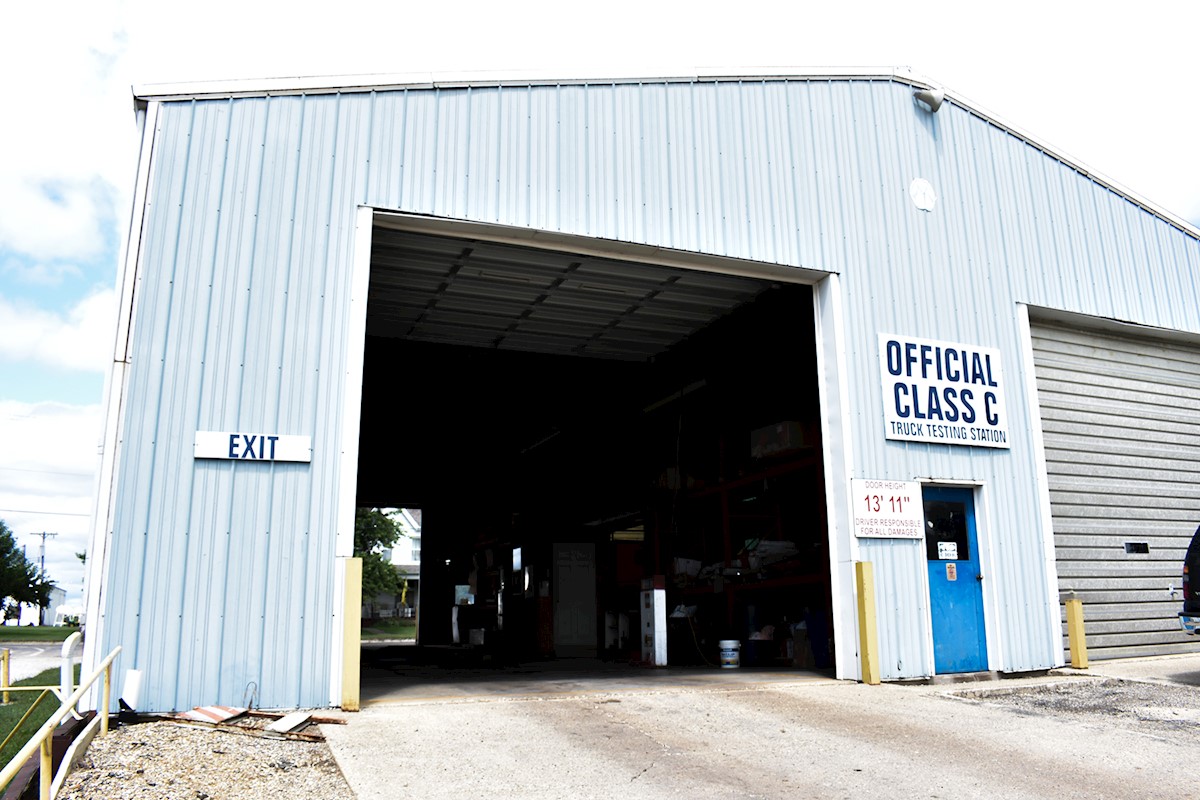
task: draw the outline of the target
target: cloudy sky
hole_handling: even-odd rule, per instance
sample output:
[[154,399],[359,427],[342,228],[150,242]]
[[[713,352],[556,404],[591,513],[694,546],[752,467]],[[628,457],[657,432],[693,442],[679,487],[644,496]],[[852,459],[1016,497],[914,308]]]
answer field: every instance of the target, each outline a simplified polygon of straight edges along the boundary
[[75,553],[86,549],[102,425],[100,405],[112,347],[116,276],[135,170],[136,144],[130,86],[169,82],[244,78],[411,73],[530,72],[576,77],[681,75],[705,68],[753,73],[755,68],[906,67],[982,107],[1190,223],[1200,225],[1200,104],[1196,100],[1196,42],[1200,2],[1085,5],[1014,0],[974,13],[969,3],[821,2],[675,3],[617,0],[601,4],[542,2],[347,3],[314,5],[215,0],[201,4],[108,0],[30,4],[0,0],[0,403],[0,515],[36,560],[43,531],[59,534],[46,540],[46,570],[77,601],[84,573]]

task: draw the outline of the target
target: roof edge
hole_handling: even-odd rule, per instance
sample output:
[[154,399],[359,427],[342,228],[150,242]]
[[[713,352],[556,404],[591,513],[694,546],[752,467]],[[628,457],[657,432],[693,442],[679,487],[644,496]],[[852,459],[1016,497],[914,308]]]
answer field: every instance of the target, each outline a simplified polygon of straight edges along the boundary
[[971,114],[1011,134],[1101,186],[1121,196],[1193,238],[1200,241],[1200,227],[1149,200],[1120,183],[966,97],[904,67],[758,67],[728,68],[692,68],[678,75],[617,74],[569,77],[549,70],[517,72],[488,71],[436,73],[432,72],[335,76],[291,77],[136,85],[132,87],[135,109],[150,103],[210,99],[382,91],[412,89],[493,88],[503,86],[597,85],[618,84],[764,81],[769,80],[880,80],[906,84],[916,88],[942,88],[948,101]]
[[613,73],[564,77],[562,72],[547,70],[512,72],[503,71],[431,72],[331,76],[302,76],[136,85],[132,87],[135,99],[142,101],[169,101],[300,94],[362,92],[414,89],[514,86],[662,83],[713,81],[842,79],[915,81],[923,86],[928,84],[908,74],[906,68],[880,67],[853,68],[849,67],[747,67],[743,68],[690,68],[678,74]]

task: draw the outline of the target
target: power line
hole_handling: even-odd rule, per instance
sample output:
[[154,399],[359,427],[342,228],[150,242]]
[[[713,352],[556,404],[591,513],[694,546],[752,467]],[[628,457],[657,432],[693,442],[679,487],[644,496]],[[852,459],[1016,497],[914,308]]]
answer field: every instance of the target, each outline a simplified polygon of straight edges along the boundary
[[38,469],[10,467],[0,466],[0,470],[7,471],[12,471],[56,475],[65,475],[89,477],[94,473],[88,472],[64,471],[60,470],[42,470]]
[[5,513],[37,514],[55,516],[66,516],[91,517],[90,513],[54,512],[34,510],[16,509],[8,509],[0,508],[0,512]]

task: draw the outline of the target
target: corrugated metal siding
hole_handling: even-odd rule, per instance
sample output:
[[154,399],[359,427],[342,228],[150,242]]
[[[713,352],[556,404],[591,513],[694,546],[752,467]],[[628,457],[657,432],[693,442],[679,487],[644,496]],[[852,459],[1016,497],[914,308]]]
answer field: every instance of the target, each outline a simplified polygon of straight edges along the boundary
[[[1178,592],[1184,554],[1200,520],[1200,348],[1151,339],[1112,335],[1042,323],[1033,329],[1039,392],[1049,475],[1060,591],[1076,591],[1083,602],[1089,654],[1096,659],[1200,651],[1200,643],[1181,632],[1177,616],[1182,604]],[[1125,542],[1148,544],[1148,554],[1126,553]]]
[[[848,398],[854,429],[854,476],[877,478],[949,477],[979,480],[992,667],[1012,670],[1045,667],[1061,658],[1037,501],[1035,454],[1022,437],[1007,452],[884,442],[876,349],[879,330],[999,347],[1003,356],[1012,431],[1028,430],[1016,302],[1199,331],[1197,241],[1005,131],[949,103],[933,116],[919,110],[901,83],[825,79],[430,89],[167,103],[160,116],[138,301],[138,332],[119,475],[107,641],[133,649],[124,664],[147,669],[150,699],[159,707],[239,700],[246,684],[257,682],[261,703],[322,704],[332,628],[328,603],[332,578],[341,367],[348,347],[345,321],[355,204],[641,243],[843,273]],[[884,651],[894,678],[927,674],[925,598],[912,547],[864,545],[883,579],[879,602],[894,615]],[[300,468],[197,464],[189,455],[195,428],[253,427],[314,435],[314,463]],[[940,196],[934,213],[915,210],[906,192],[915,177],[929,178]]]
[[[326,97],[285,99],[268,105],[222,102],[171,105],[161,119],[139,307],[111,564],[106,638],[125,647],[121,665],[146,672],[146,708],[185,708],[198,703],[244,703],[253,691],[259,705],[288,707],[327,703],[332,626],[333,552],[341,386],[337,378],[344,360],[348,269],[327,269],[329,263],[349,263],[359,171],[337,167],[363,160],[360,107]],[[191,442],[197,429],[267,431],[313,435],[312,465],[194,461]]]

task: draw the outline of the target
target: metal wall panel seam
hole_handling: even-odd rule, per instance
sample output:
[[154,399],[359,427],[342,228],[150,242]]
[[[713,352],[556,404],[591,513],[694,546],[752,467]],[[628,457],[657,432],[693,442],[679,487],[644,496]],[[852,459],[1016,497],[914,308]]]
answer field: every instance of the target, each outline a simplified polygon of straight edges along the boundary
[[796,134],[793,123],[794,113],[792,98],[795,90],[791,83],[785,83],[782,92],[782,107],[781,111],[784,121],[781,146],[787,158],[780,160],[788,164],[788,179],[787,183],[790,188],[789,223],[791,230],[787,231],[785,240],[792,251],[794,263],[804,263],[802,236],[797,209],[801,202],[797,165],[800,148],[796,140]]
[[[87,552],[93,556],[86,573],[85,615],[92,634],[85,643],[82,661],[84,673],[94,669],[104,657],[106,605],[105,591],[113,533],[112,527],[119,498],[118,478],[125,420],[124,409],[127,397],[134,316],[137,312],[136,291],[144,258],[146,213],[151,201],[150,185],[161,103],[151,102],[138,115],[140,144],[131,209],[131,218],[120,258],[119,309],[114,341],[113,361],[106,376],[103,441],[94,499],[94,511]],[[96,708],[95,691],[88,695],[87,703]]]
[[[192,337],[192,310],[188,301],[193,289],[188,270],[208,237],[208,213],[202,213],[197,224],[175,228],[166,267],[167,276],[160,281],[164,327],[170,332],[163,338],[161,356],[150,368],[155,381],[156,408],[147,425],[154,444],[150,455],[148,512],[143,543],[142,574],[139,579],[139,594],[155,598],[148,613],[140,613],[134,647],[136,666],[152,673],[178,668],[178,662],[171,663],[169,653],[180,636],[182,598],[175,595],[176,561],[166,558],[188,527],[178,511],[183,504],[178,471],[168,467],[179,459],[180,442],[174,427],[176,399],[185,380],[188,366],[175,356]],[[181,184],[180,207],[206,206],[211,198],[210,172],[200,165],[193,169],[193,164],[208,164],[212,135],[208,108],[192,102],[188,116],[186,155]]]
[[[646,89],[640,82],[638,86],[637,121],[638,145],[636,150],[637,156],[635,161],[640,193],[639,203],[640,219],[640,233],[638,239],[644,241],[650,229],[648,214],[648,204],[647,200],[650,195],[648,180],[649,171],[646,166],[648,145],[646,136],[647,114],[645,107]],[[663,159],[669,170],[669,159]]]
[[[317,263],[327,282],[321,308],[321,329],[331,325],[336,333],[321,337],[321,359],[332,349],[328,343],[337,341],[337,365],[353,364],[357,358],[361,363],[369,288],[370,237],[364,242],[365,253],[355,253],[355,240],[362,215],[359,206],[348,206],[346,201],[363,197],[362,187],[354,185],[359,175],[343,171],[339,182],[337,173],[330,173],[329,206],[325,214],[336,222],[326,230],[323,256]],[[342,496],[341,481],[357,480],[357,418],[360,402],[353,399],[348,407],[345,390],[361,398],[362,380],[361,367],[357,376],[323,381],[325,401],[336,412],[322,414],[319,407],[313,407],[314,421],[327,419],[330,429],[319,438],[329,446],[331,459],[339,465],[332,470],[329,491],[318,489],[318,498],[337,497],[327,512],[322,505],[309,513],[320,533],[332,528],[333,541],[327,541],[328,534],[322,534],[317,563],[325,565],[316,572],[317,581],[334,581],[333,560],[326,560],[322,554],[335,555],[338,545],[338,526],[348,524],[344,514],[349,513],[349,534],[352,548],[354,498]],[[363,147],[369,152],[369,128],[367,145],[363,145],[361,128],[351,128],[352,135],[345,138],[346,161],[357,162],[358,148]],[[346,271],[324,269],[322,265],[329,263],[354,263],[359,258],[365,259],[369,267],[356,275]],[[340,640],[333,632],[338,619],[327,618],[320,631],[327,644]],[[347,475],[345,464],[332,454],[335,449],[354,452],[354,467]],[[333,420],[352,420],[356,429],[348,441]],[[312,631],[320,624],[314,606],[307,628]],[[362,315],[362,324],[354,328],[353,317],[357,312]],[[339,186],[345,193],[338,204],[334,202]],[[356,291],[360,301],[361,309],[352,307]],[[329,298],[346,298],[345,307]],[[304,690],[305,697],[320,691],[314,685],[312,691]],[[335,375],[341,371],[330,367],[325,373]],[[355,290],[350,282],[356,279],[362,284]],[[310,571],[317,566],[309,555]],[[342,388],[345,380],[350,380],[349,388]],[[341,141],[335,137],[335,152]],[[347,503],[350,511],[343,511],[342,505]],[[321,681],[320,672],[311,679]],[[326,324],[327,308],[330,322]]]
[[[985,482],[973,486],[972,497],[975,511],[981,590],[981,600],[984,610],[985,658],[985,668],[989,670],[1002,669],[1010,666],[1006,658],[1007,631],[1005,627],[1012,616],[1011,608],[1002,602],[1002,582],[996,578],[1004,572],[999,568],[998,545],[992,532],[1001,530],[998,526],[994,526],[991,511],[991,495]],[[928,570],[924,581],[927,594],[929,590]],[[928,645],[932,654],[932,630]],[[932,609],[932,598],[928,605]]]
[[[852,502],[848,488],[848,478],[854,474],[852,425],[848,424],[849,398],[848,370],[844,340],[844,303],[838,275],[829,275],[813,288],[816,345],[821,416],[822,462],[825,477],[827,532],[829,540],[832,614],[834,619],[835,653],[858,652],[857,626],[852,622],[857,614],[853,603],[844,604],[847,582],[855,560],[859,558],[858,543],[852,532]],[[844,657],[836,660],[837,678],[856,679],[860,676],[858,661],[848,664]]]
[[[273,412],[268,415],[275,420],[272,429],[280,431],[285,420],[281,418],[284,395],[284,378],[282,370],[288,349],[286,344],[295,338],[286,333],[294,328],[304,328],[302,319],[290,320],[293,294],[300,294],[301,286],[292,287],[296,270],[296,260],[293,256],[290,243],[283,276],[284,296],[279,311],[281,333],[276,360],[279,366],[279,375]],[[309,557],[307,532],[312,526],[312,520],[298,519],[290,524],[280,525],[274,520],[275,497],[276,491],[285,490],[288,482],[277,474],[277,464],[271,463],[268,474],[274,491],[270,493],[268,512],[272,519],[272,528],[281,527],[293,538],[300,529],[306,531],[302,542],[288,541],[287,550],[293,554],[299,549],[298,568],[303,569]],[[330,156],[326,158],[324,149],[318,149],[315,155],[320,155],[322,164],[330,164],[327,206],[332,211],[336,176],[348,174],[350,163],[338,170],[337,146],[341,124],[341,95],[333,95],[332,131],[329,136],[330,143],[327,147]],[[277,621],[288,619],[286,608],[274,610],[271,628],[277,638],[283,638],[270,649],[272,653],[288,653],[288,642],[295,642],[300,653],[305,651],[308,626],[301,624],[298,631],[284,631]],[[295,671],[295,684],[287,687],[295,692],[295,698],[288,705],[295,704],[303,694],[302,690],[305,660],[285,658],[284,665],[285,672]],[[312,220],[314,224],[310,230],[325,232],[324,237],[324,248],[319,258],[308,257],[304,262],[322,265],[330,263],[328,243],[329,237],[328,222],[324,225],[317,224],[321,218],[328,220],[329,211]],[[285,503],[282,507],[288,516],[295,514],[300,505]],[[275,591],[277,607],[287,592]],[[267,638],[267,621],[264,615],[263,624],[263,639]],[[292,432],[294,423],[289,420],[286,426],[288,432]],[[309,194],[314,197],[319,184]],[[306,255],[306,248],[301,248],[301,256]],[[286,606],[295,606],[294,601],[289,601]],[[290,579],[287,585],[295,586]],[[287,573],[281,569],[275,571]],[[317,624],[315,619],[310,624]],[[290,680],[284,683],[291,684]]]
[[[742,205],[745,214],[741,221],[744,226],[745,251],[750,253],[755,260],[770,260],[763,255],[761,248],[764,238],[761,231],[756,228],[755,220],[762,217],[759,193],[755,191],[751,179],[751,163],[752,156],[758,155],[755,138],[747,133],[747,94],[751,90],[745,82],[740,81],[735,84],[736,88],[738,150],[741,154],[742,190],[744,201]],[[762,120],[762,113],[757,113],[756,119]]]
[[[274,274],[280,263],[290,261],[289,241],[282,234],[294,222],[300,185],[300,166],[305,139],[304,115],[307,99],[302,96],[269,101],[265,132],[267,152],[262,163],[258,201],[251,256],[244,275],[244,292],[240,290],[242,344],[238,367],[230,376],[234,399],[228,413],[237,429],[259,430],[267,427],[265,406],[260,409],[244,387],[258,385],[256,370],[261,369],[261,359],[248,357],[247,344],[268,341],[273,313],[264,322],[259,305],[270,300]],[[240,621],[227,635],[234,639],[225,646],[224,680],[263,687],[264,647],[261,626],[267,612],[270,547],[270,498],[258,466],[230,462],[228,472],[231,497],[230,528],[244,542],[248,557],[237,562],[233,608]],[[239,505],[242,509],[241,525],[232,517]],[[291,196],[284,215],[281,199]]]
[[[361,422],[361,403],[365,364],[365,342],[372,242],[373,209],[361,205],[356,211],[353,249],[351,290],[349,300],[350,311],[346,339],[348,356],[343,373],[340,485],[338,489],[335,558],[344,559],[353,555],[359,441]],[[338,647],[339,637],[331,635],[329,697],[332,706],[340,701],[343,677],[341,673],[342,655]],[[333,616],[334,622],[343,620],[348,612],[344,607],[343,593],[334,593]]]
[[780,87],[768,86],[767,81],[760,81],[757,89],[762,99],[763,110],[762,114],[763,126],[762,141],[764,184],[765,216],[768,221],[769,236],[764,237],[769,244],[764,254],[764,260],[781,261],[789,260],[781,253],[787,248],[783,240],[784,226],[781,219],[781,207],[785,202],[789,204],[793,201],[786,191],[786,183],[779,174],[782,158],[775,157],[783,139],[780,134],[779,115],[779,97],[781,92],[786,90],[786,85]]
[[394,207],[401,208],[409,199],[411,192],[407,191],[407,175],[409,163],[409,130],[409,118],[412,102],[409,92],[405,91],[402,97],[403,114],[400,123],[400,141],[396,147],[395,154],[391,158],[397,159],[398,163],[392,172],[395,176]]
[[[137,609],[148,609],[145,602],[147,585],[155,583],[148,580],[147,565],[150,556],[149,533],[156,517],[161,524],[164,512],[160,503],[156,503],[157,494],[153,488],[160,483],[157,477],[160,450],[165,449],[163,407],[166,353],[165,348],[169,342],[164,342],[163,356],[158,365],[145,364],[143,368],[154,369],[156,377],[155,413],[150,422],[156,446],[151,449],[147,466],[150,482],[145,516],[140,519],[142,528],[147,532],[142,545],[141,571],[137,581]],[[181,225],[176,227],[170,249],[170,278],[164,290],[163,330],[170,330],[175,294],[170,288],[179,276],[178,270],[183,234]],[[148,632],[143,625],[138,625],[133,637],[132,645],[127,648],[129,656],[126,668],[144,668],[156,660],[152,641],[147,653],[142,653],[143,635]],[[196,102],[189,104],[186,154],[183,161],[180,185],[181,205],[187,194],[187,179],[192,161],[196,114]],[[156,628],[155,619],[162,606],[159,602],[149,605],[150,630]],[[159,574],[157,568],[151,574]]]
[[[180,548],[182,577],[177,587],[180,616],[179,634],[173,660],[185,677],[176,686],[177,694],[181,685],[192,685],[186,676],[194,667],[194,660],[183,656],[183,631],[202,630],[207,627],[208,614],[202,614],[190,624],[184,624],[182,616],[187,606],[189,583],[194,577],[189,569],[194,539],[191,534],[195,530],[197,539],[203,535],[202,528],[195,524],[196,496],[195,463],[193,459],[189,481],[191,488],[187,495],[183,517],[186,521],[185,546]],[[207,275],[208,289],[202,317],[206,323],[202,326],[199,353],[207,353],[211,326],[213,295],[212,291],[213,283],[212,276],[217,270],[218,247],[217,242],[221,234],[224,207],[223,194],[229,167],[231,134],[234,120],[233,101],[225,101],[223,149],[217,181],[218,197],[212,234],[213,239]],[[196,400],[191,418],[192,428],[200,431],[202,403],[200,399],[204,394],[205,363],[202,357],[199,366],[199,373],[193,395]],[[193,323],[187,327],[192,334],[201,326]],[[204,570],[206,560],[200,559],[199,573]],[[190,310],[194,311],[197,304],[192,302]],[[208,675],[207,670],[201,669],[201,675]],[[211,585],[206,581],[201,580],[201,585]],[[215,163],[216,158],[210,158],[210,163]],[[185,430],[180,432],[183,437],[187,434]],[[195,269],[198,278],[201,270]],[[194,345],[189,351],[196,352]],[[176,708],[179,699],[176,693]],[[203,604],[194,604],[202,608]]]
[[[301,282],[297,288],[298,295],[307,286],[320,285],[317,276],[328,279],[341,271],[328,269],[325,265],[342,262],[331,254],[331,247],[341,230],[336,223],[338,210],[355,201],[358,191],[339,196],[338,188],[358,180],[358,153],[342,153],[344,131],[349,127],[353,139],[355,117],[347,112],[347,104],[339,94],[332,103],[331,122],[323,122],[323,145],[317,153],[321,162],[333,165],[329,170],[322,169],[314,180],[309,212],[313,217],[312,234],[308,236],[304,253],[312,253],[302,261],[309,279]],[[326,533],[313,554],[312,531],[336,531],[336,525],[330,525],[334,513],[326,517],[312,499],[325,497],[325,490],[315,485],[314,468],[310,466],[302,473],[288,465],[296,481],[308,483],[306,516],[286,529],[298,530],[303,523],[302,540],[289,542],[288,549],[301,555],[291,566],[290,573],[280,572],[289,584],[309,585],[307,579],[312,573],[314,560],[332,562],[335,544],[328,542],[328,559],[324,558]],[[289,619],[295,630],[286,632],[288,639],[301,642],[307,652],[309,640],[332,639],[330,623],[310,611],[307,599],[288,618],[289,604],[278,610],[282,618]],[[288,689],[299,698],[318,694],[325,668],[317,658],[313,663],[313,687],[308,689],[308,664],[285,659],[277,668],[287,676]],[[323,353],[329,347],[346,346],[345,338],[326,334],[326,318],[340,294],[331,290],[327,285],[316,302],[317,329],[323,332],[316,342],[317,349]],[[312,432],[314,448],[332,451],[338,444],[336,436],[319,430],[314,422],[320,406],[314,405],[304,427]],[[287,324],[287,330],[301,329],[307,338],[310,316],[306,314]],[[335,379],[321,382],[315,373],[297,371],[316,383],[340,383]],[[275,593],[277,605],[288,595],[285,589]],[[286,653],[286,642],[281,642],[275,652]],[[337,309],[333,307],[332,316],[338,318]],[[359,112],[361,104],[351,103]],[[340,163],[346,164],[340,169],[333,168]],[[318,577],[328,570],[317,570]]]
[[[248,296],[254,262],[259,251],[259,239],[264,217],[264,191],[268,164],[265,150],[272,124],[272,110],[277,104],[265,100],[261,105],[261,134],[250,139],[260,143],[257,160],[251,155],[247,159],[247,180],[256,163],[258,175],[254,181],[252,224],[246,244],[248,259],[239,257],[237,261],[246,265],[236,271],[231,282],[235,299],[230,311],[234,311],[242,300]],[[233,672],[229,667],[229,658],[235,665],[240,660],[238,654],[225,645],[229,634],[230,598],[234,599],[233,614],[240,613],[237,595],[247,590],[237,576],[237,570],[226,570],[223,589],[220,593],[220,615],[221,623],[216,650],[217,697],[228,697],[229,688],[223,686]],[[204,470],[213,474],[218,485],[225,487],[228,500],[224,523],[224,564],[233,564],[233,543],[237,505],[235,501],[236,461]],[[242,373],[240,368],[235,372],[227,372],[224,379],[226,398],[214,411],[220,419],[210,419],[206,423],[218,428],[229,424],[227,420],[234,419],[236,427],[240,427],[238,407],[229,408],[229,386],[241,383],[235,378]],[[222,348],[232,355],[236,346],[234,326],[229,326]],[[245,333],[245,321],[249,315],[249,303],[242,319],[242,348],[249,338]],[[240,362],[244,364],[244,356],[239,356]],[[233,395],[240,398],[241,391]],[[258,126],[256,114],[255,131]],[[239,239],[247,238],[244,233]]]
[[[276,331],[286,326],[286,297],[282,311],[275,300],[283,271],[283,286],[287,285],[296,256],[297,227],[301,222],[298,212],[302,187],[307,198],[316,193],[314,182],[320,179],[320,169],[314,170],[304,157],[307,148],[317,156],[321,149],[308,144],[310,138],[319,145],[318,137],[308,135],[309,128],[317,127],[310,117],[324,111],[325,100],[312,101],[304,94],[299,99],[298,127],[295,161],[289,173],[296,175],[287,223],[282,227],[287,231],[278,265],[271,269],[258,306],[265,300],[268,308],[266,316],[267,343],[269,347],[278,347],[276,359],[280,357],[287,337],[280,334],[277,345],[273,340]],[[268,693],[267,676],[274,673],[273,655],[280,651],[268,644],[268,616],[271,616],[271,630],[277,630],[285,616],[273,613],[271,598],[280,596],[277,574],[282,570],[272,553],[278,546],[282,535],[273,523],[275,514],[274,465],[268,464],[265,471],[255,470],[263,502],[263,533],[260,595],[262,611],[259,615],[256,642],[251,644],[259,649],[258,679],[264,702],[274,706],[287,706],[275,698],[286,697],[286,688],[282,691],[270,687],[276,694]],[[278,429],[278,401],[282,381],[275,378],[276,392],[276,407],[273,414],[264,393],[256,416],[262,429]],[[271,363],[265,360],[258,368],[273,372]],[[304,245],[299,252],[304,256]]]

